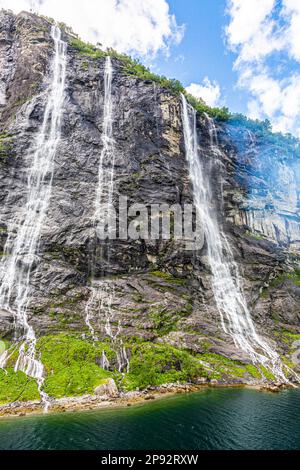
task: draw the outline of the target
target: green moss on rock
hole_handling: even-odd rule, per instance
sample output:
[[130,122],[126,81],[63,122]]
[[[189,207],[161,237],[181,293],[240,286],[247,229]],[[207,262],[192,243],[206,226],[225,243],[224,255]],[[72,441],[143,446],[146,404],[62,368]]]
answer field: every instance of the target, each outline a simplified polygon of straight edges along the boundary
[[65,334],[43,336],[38,342],[38,349],[41,353],[41,360],[45,367],[46,377],[44,385],[44,389],[49,395],[54,397],[73,396],[79,396],[88,393],[92,393],[96,386],[100,385],[103,379],[110,377],[113,374],[102,369],[99,365],[103,350],[109,359],[113,359],[115,354],[107,343],[92,343],[74,336]]
[[9,134],[5,132],[0,134],[0,161],[7,160],[12,154],[13,146],[12,139],[12,135]]
[[81,55],[95,59],[103,58],[107,55],[104,51],[93,45],[89,43],[84,42],[78,38],[72,38],[70,42],[70,46],[77,50]]
[[28,401],[32,400],[39,399],[39,395],[38,388],[37,384],[35,380],[28,377],[21,371],[14,372],[13,368],[9,368],[5,371],[0,369],[0,404],[11,403],[17,401]]
[[228,376],[244,378],[246,374],[251,376],[254,378],[260,379],[261,375],[258,369],[253,365],[246,365],[238,361],[233,360],[225,357],[219,354],[211,353],[205,353],[197,356],[205,363],[206,363],[211,370],[211,378],[220,379],[224,375]]
[[186,280],[184,279],[174,277],[172,274],[160,271],[152,271],[150,274],[155,277],[158,278],[160,278],[164,280],[169,283],[182,286],[186,284]]
[[276,378],[265,366],[261,365],[260,368],[265,378],[270,381],[276,381]]
[[152,385],[157,386],[165,383],[184,382],[188,382],[200,377],[207,376],[206,372],[197,359],[185,351],[177,349],[171,346],[164,344],[142,343],[133,346],[131,352],[130,371],[124,379],[124,385],[127,390],[132,390],[138,388],[145,388]]
[[150,309],[149,313],[149,317],[152,321],[154,326],[153,329],[160,335],[164,335],[168,333],[177,329],[177,323],[183,318],[187,317],[191,312],[193,307],[189,303],[180,310],[170,310],[163,306],[154,307]]

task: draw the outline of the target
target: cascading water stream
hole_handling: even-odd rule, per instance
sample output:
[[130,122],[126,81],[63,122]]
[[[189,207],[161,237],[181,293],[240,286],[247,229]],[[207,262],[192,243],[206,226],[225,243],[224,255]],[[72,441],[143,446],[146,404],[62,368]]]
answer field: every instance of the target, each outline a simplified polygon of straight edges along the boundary
[[[187,102],[182,94],[182,115],[186,156],[189,166],[190,178],[192,182],[194,195],[194,203],[199,217],[203,224],[205,237],[207,245],[208,257],[212,274],[212,287],[218,310],[220,314],[222,327],[225,333],[231,336],[236,346],[245,352],[255,364],[261,364],[270,369],[277,379],[283,382],[287,382],[279,355],[257,334],[243,293],[238,267],[234,260],[233,254],[227,238],[220,228],[218,223],[208,176],[204,172],[199,158],[196,125],[196,112]],[[208,128],[210,136],[211,150],[217,154],[217,133],[213,120],[207,116]]]
[[[113,205],[114,181],[114,172],[115,158],[113,132],[112,128],[113,118],[112,87],[113,69],[110,56],[106,57],[104,72],[104,101],[102,131],[102,150],[100,156],[98,171],[98,182],[95,197],[95,204],[93,220],[93,230],[96,241],[100,230],[103,230],[105,226],[108,231],[111,209]],[[93,311],[97,311],[98,315],[104,314],[105,322],[105,332],[110,339],[116,350],[119,371],[121,372],[125,366],[128,371],[128,364],[129,364],[124,346],[121,338],[117,338],[120,332],[120,326],[119,324],[116,333],[113,333],[111,322],[113,314],[112,309],[112,302],[114,295],[114,289],[110,286],[108,281],[104,282],[94,279],[92,267],[91,295],[86,307],[86,314],[85,321],[87,326],[94,341],[98,340],[91,322],[93,315]],[[109,368],[109,363],[103,351],[102,362],[104,368]]]
[[112,90],[112,86],[113,70],[110,56],[107,56],[105,61],[104,78],[104,106],[103,113],[102,136],[102,150],[100,156],[98,171],[98,182],[96,190],[95,203],[94,220],[93,220],[96,231],[103,222],[103,218],[108,216],[113,201],[114,179],[114,169],[115,159],[113,133],[112,129],[113,117]]
[[[21,217],[10,231],[5,248],[5,256],[0,267],[1,280],[0,291],[0,307],[13,313],[15,321],[15,340],[21,344],[15,370],[21,370],[29,376],[37,379],[42,399],[46,402],[47,396],[42,390],[44,379],[43,365],[36,356],[36,345],[37,341],[33,327],[29,323],[27,313],[28,306],[30,299],[30,283],[32,272],[39,259],[39,246],[43,227],[51,195],[55,156],[61,133],[61,123],[63,106],[65,95],[65,87],[67,54],[67,44],[61,40],[61,30],[53,24],[51,31],[55,50],[51,68],[52,77],[42,123],[34,144],[32,162],[28,172],[28,187],[27,202],[23,209]],[[9,355],[6,351],[6,357],[2,357],[0,367],[4,367]]]

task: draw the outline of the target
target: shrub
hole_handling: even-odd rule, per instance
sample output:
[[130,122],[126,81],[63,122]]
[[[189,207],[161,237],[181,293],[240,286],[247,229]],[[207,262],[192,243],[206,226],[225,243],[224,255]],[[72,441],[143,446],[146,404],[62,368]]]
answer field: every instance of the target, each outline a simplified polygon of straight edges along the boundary
[[82,395],[86,393],[92,393],[94,389],[97,385],[101,384],[103,380],[111,376],[113,373],[103,370],[98,364],[104,350],[109,360],[114,358],[115,354],[107,343],[92,343],[67,334],[60,334],[42,337],[38,342],[38,349],[41,353],[41,360],[45,368],[46,376],[44,389],[50,396],[57,397]]
[[152,72],[138,60],[134,59],[127,55],[119,53],[112,48],[109,48],[105,51],[91,44],[84,42],[78,38],[73,37],[70,41],[70,45],[81,54],[95,59],[104,57],[108,55],[119,60],[122,64],[122,69],[125,74],[134,76],[144,80],[150,80],[158,84],[162,87],[167,89],[172,93],[177,96],[183,93],[186,97],[189,103],[200,113],[205,113],[219,120],[228,120],[230,115],[227,108],[212,108],[205,104],[203,100],[198,99],[187,93],[180,81],[176,79],[170,79],[164,76],[158,75]]
[[257,368],[253,365],[246,365],[238,361],[227,358],[219,354],[211,353],[205,353],[198,356],[201,360],[208,364],[212,371],[211,377],[217,379],[221,378],[224,374],[229,376],[238,377],[244,377],[246,373],[249,373],[252,377],[257,378],[261,378],[261,375]]
[[185,351],[177,349],[171,346],[164,344],[142,343],[133,346],[131,353],[130,367],[130,371],[124,380],[125,389],[131,390],[137,388],[145,388],[151,385],[157,386],[165,383],[184,382],[188,382],[200,376],[206,376],[205,371],[197,359]]
[[97,47],[91,44],[83,42],[83,41],[78,38],[72,38],[71,42],[70,40],[70,45],[81,54],[84,56],[90,57],[96,59],[105,57],[107,54],[103,51]]
[[23,372],[19,371],[15,372],[12,368],[9,368],[5,371],[0,369],[0,403],[10,403],[16,401],[27,401],[37,399],[39,399],[39,394],[37,384],[35,380],[26,376]]
[[201,99],[195,97],[184,90],[183,93],[185,96],[188,102],[192,105],[195,110],[201,114],[205,113],[212,117],[217,119],[221,121],[228,121],[231,115],[227,107],[217,108],[218,107],[213,108],[209,106]]

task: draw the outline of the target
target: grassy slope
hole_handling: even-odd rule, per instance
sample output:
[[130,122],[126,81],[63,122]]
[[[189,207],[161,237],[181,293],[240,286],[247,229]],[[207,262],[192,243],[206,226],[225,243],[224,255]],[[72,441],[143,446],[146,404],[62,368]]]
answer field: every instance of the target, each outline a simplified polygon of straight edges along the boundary
[[[126,391],[145,388],[151,385],[157,386],[166,383],[180,382],[184,383],[194,381],[200,377],[206,377],[219,379],[223,377],[249,377],[260,378],[261,374],[254,366],[244,365],[216,354],[201,354],[193,355],[186,350],[178,349],[166,344],[156,344],[135,339],[125,345],[130,357],[130,372],[125,374],[118,373],[116,355],[109,343],[103,342],[93,342],[78,335],[62,334],[45,336],[39,339],[37,349],[45,368],[45,380],[44,389],[50,396],[58,398],[68,396],[80,396],[84,394],[92,394],[96,387],[111,377],[115,380],[119,388]],[[7,371],[0,370],[0,403],[38,399],[39,395],[36,381],[27,377],[20,371],[14,372],[13,367],[17,356],[16,352],[10,360]],[[103,350],[111,364],[110,371],[104,370],[99,366]]]

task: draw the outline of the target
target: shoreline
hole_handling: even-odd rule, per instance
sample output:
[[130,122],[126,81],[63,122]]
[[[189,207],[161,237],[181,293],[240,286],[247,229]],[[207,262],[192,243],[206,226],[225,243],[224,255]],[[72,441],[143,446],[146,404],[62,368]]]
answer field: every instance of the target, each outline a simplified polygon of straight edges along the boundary
[[4,418],[13,418],[29,416],[39,416],[59,413],[103,410],[107,409],[120,408],[144,404],[152,400],[157,400],[181,394],[186,394],[212,388],[245,388],[265,392],[275,393],[292,387],[285,384],[266,384],[258,383],[254,384],[240,383],[217,383],[187,384],[166,384],[155,387],[150,387],[142,391],[121,392],[118,396],[98,395],[87,395],[76,397],[68,397],[52,399],[48,411],[44,412],[44,403],[40,401],[16,402],[8,404],[0,405],[0,420]]

